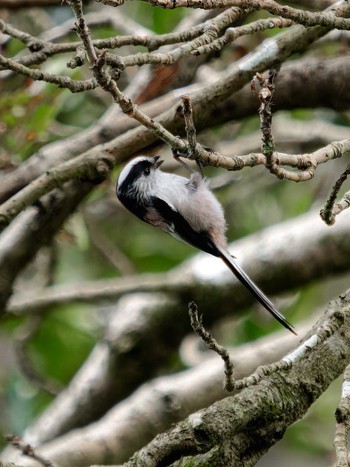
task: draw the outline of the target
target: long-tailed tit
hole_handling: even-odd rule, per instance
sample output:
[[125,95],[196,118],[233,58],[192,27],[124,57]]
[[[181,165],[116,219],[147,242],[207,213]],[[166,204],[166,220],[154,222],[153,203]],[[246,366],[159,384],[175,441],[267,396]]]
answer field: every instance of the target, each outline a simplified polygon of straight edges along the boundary
[[163,161],[158,157],[147,157],[141,156],[133,159],[123,168],[117,183],[117,196],[124,206],[143,221],[161,229],[165,232],[186,243],[217,257],[221,258],[228,267],[261,304],[287,329],[296,334],[293,327],[248,276],[229,253],[225,233],[226,225],[222,206],[210,190],[206,181],[200,173],[192,172],[189,179],[178,175],[162,172],[159,168]]

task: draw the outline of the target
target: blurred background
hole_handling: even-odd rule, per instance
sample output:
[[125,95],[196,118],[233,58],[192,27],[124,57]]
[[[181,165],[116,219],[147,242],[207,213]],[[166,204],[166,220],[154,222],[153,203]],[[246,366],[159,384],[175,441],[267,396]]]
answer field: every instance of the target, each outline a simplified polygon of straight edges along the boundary
[[[138,221],[121,206],[115,196],[115,183],[122,166],[117,166],[109,178],[94,189],[54,237],[16,279],[14,293],[33,291],[52,285],[72,284],[144,273],[160,273],[168,271],[196,253],[193,249]],[[28,318],[7,314],[0,322],[0,431],[20,434],[70,380],[88,356],[108,322],[110,304],[89,304],[68,303],[48,308],[45,313]],[[2,71],[0,86],[0,167],[3,178],[44,145],[70,137],[85,129],[94,126],[111,104],[111,98],[100,90],[74,94],[52,85]],[[284,182],[267,174],[263,166],[234,173],[212,168],[205,169],[217,196],[224,206],[228,225],[227,236],[232,241],[304,213],[313,208],[320,209],[328,196],[331,187],[349,161],[344,158],[319,166],[315,179],[305,183]],[[259,467],[277,465],[331,465],[333,460],[334,412],[340,399],[341,381],[336,381],[311,409],[305,418],[291,427],[283,439],[258,463]],[[299,107],[289,111],[277,111],[274,117],[276,147],[280,151],[294,153],[311,151],[333,140],[333,135],[345,135],[337,139],[349,137],[350,112],[323,107],[304,109]],[[163,10],[142,2],[128,2],[118,9],[131,23],[123,26],[113,9],[108,9],[108,15],[89,25],[95,40],[123,33],[137,23],[139,27],[160,34],[172,31],[189,13],[188,9]],[[13,4],[0,2],[0,18],[33,35],[60,37],[60,28],[72,19],[71,9],[53,1],[51,5],[21,7],[13,0]],[[260,150],[259,118],[257,114],[207,129],[198,134],[199,142],[226,155],[245,154]],[[308,284],[283,296],[272,298],[288,310],[288,320],[296,324],[306,310],[317,310],[349,286],[350,273]],[[212,330],[220,344],[239,345],[267,334],[277,327],[254,307],[237,320],[227,319],[216,323]],[[214,73],[220,73],[230,63],[254,48],[262,39],[280,32],[272,30],[243,37],[199,67],[192,81],[200,82],[207,66]],[[318,41],[307,54],[321,58],[338,57],[348,54],[349,42],[348,38]],[[65,74],[71,53],[55,55],[42,66],[50,73]],[[7,56],[17,56],[24,48],[20,41],[0,33],[0,50]],[[152,152],[164,154],[167,169],[183,173],[172,160],[169,149],[158,145]],[[86,65],[70,71],[70,76],[77,80],[91,77]],[[179,354],[164,372],[182,370],[185,366]],[[86,2],[85,7],[89,18],[102,9],[98,3]],[[121,79],[122,87],[126,86],[138,69],[130,66]],[[65,33],[65,40],[77,40],[75,32]],[[120,49],[121,54],[131,53],[130,47]],[[310,241],[313,232],[305,232],[305,239]],[[6,444],[0,435],[0,446]],[[312,1],[310,7],[320,4]],[[267,16],[262,12],[256,18]]]

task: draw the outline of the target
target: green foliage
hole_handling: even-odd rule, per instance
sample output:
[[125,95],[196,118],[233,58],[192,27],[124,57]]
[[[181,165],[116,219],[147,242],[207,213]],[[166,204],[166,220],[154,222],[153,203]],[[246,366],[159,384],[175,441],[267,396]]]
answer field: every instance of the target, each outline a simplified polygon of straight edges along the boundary
[[[1,422],[6,423],[6,432],[21,433],[35,417],[37,415],[52,401],[52,397],[40,391],[26,378],[21,373],[14,371],[9,380],[7,390],[7,401],[8,409],[6,415],[8,416]],[[4,445],[4,440],[1,440],[0,445]]]
[[91,350],[96,340],[96,324],[92,312],[84,306],[72,305],[61,307],[57,311],[53,311],[44,320],[41,324],[40,329],[32,343],[31,348],[32,356],[35,367],[39,369],[44,374],[63,384],[68,382],[78,369]]
[[127,15],[144,26],[159,34],[171,31],[181,19],[187,14],[187,8],[179,8],[172,10],[162,9],[153,7],[149,4],[140,2],[136,5],[131,3],[124,5]]
[[60,91],[55,90],[47,92],[42,91],[33,96],[29,91],[27,87],[9,93],[5,92],[0,97],[0,113],[2,116],[2,120],[0,128],[0,137],[1,151],[15,157],[17,162],[20,162],[28,157],[44,143],[50,142],[51,137],[48,131],[49,127],[53,124],[57,111],[56,102]]
[[[96,341],[99,325],[92,312],[88,308],[77,305],[67,305],[54,309],[41,322],[38,332],[33,336],[27,349],[25,358],[29,360],[28,364],[32,365],[39,377],[49,385],[53,384],[57,387],[64,387],[83,363]],[[7,430],[17,433],[21,433],[31,420],[37,416],[54,398],[38,387],[15,369],[7,382],[8,410]],[[8,329],[12,328],[14,323],[8,323]]]
[[6,51],[9,56],[12,56],[24,50],[24,46],[22,42],[17,39],[13,38],[6,43]]

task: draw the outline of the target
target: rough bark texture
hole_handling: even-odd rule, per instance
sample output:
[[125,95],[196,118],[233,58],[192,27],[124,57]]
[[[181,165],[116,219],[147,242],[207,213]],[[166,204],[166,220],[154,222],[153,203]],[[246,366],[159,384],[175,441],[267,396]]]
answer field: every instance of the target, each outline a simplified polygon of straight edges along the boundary
[[[189,328],[189,320],[186,309],[188,301],[195,300],[205,317],[205,322],[208,326],[220,317],[231,316],[241,308],[252,303],[252,298],[218,259],[202,254],[175,270],[168,286],[168,293],[125,297],[111,317],[104,338],[98,344],[66,390],[61,393],[28,431],[28,440],[35,444],[41,444],[72,429],[96,420],[117,402],[158,371],[170,352],[175,351]],[[331,230],[322,223],[315,212],[284,224],[280,224],[232,245],[232,252],[236,255],[247,271],[269,294],[291,289],[312,280],[348,270],[350,257],[349,220],[343,215]],[[305,242],[305,234],[308,230],[313,232],[312,242]],[[167,286],[163,283],[163,290],[167,291]]]
[[289,369],[281,368],[266,377],[257,384],[246,389],[236,396],[224,399],[203,410],[193,414],[186,420],[168,432],[159,436],[152,442],[133,457],[126,465],[130,467],[137,466],[166,466],[187,454],[201,454],[188,461],[188,465],[194,466],[245,467],[254,465],[265,452],[282,437],[287,427],[304,416],[309,407],[344,370],[350,361],[350,290],[337,300],[331,302],[324,316],[314,328],[313,333],[318,333],[318,342],[316,346],[310,346],[300,358],[296,358]]

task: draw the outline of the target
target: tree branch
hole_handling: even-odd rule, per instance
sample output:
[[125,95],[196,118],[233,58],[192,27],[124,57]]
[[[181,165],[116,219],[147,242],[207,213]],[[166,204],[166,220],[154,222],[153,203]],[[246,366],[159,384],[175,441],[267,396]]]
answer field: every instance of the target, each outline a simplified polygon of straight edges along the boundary
[[49,83],[56,84],[60,88],[65,88],[69,89],[73,93],[79,92],[83,92],[94,89],[96,88],[97,84],[96,80],[92,79],[87,80],[83,81],[74,80],[67,76],[62,76],[56,75],[36,69],[32,69],[18,63],[10,59],[7,59],[0,54],[0,70],[9,69],[19,74],[29,77],[34,80],[40,81],[44,81]]
[[[221,262],[207,255],[200,254],[188,263],[176,269],[168,277],[163,275],[158,280],[168,281],[163,286],[163,293],[127,295],[118,305],[109,319],[104,338],[98,343],[88,359],[67,388],[41,416],[28,432],[28,441],[35,445],[51,439],[72,429],[97,419],[114,404],[147,379],[152,371],[156,372],[170,353],[176,350],[188,329],[188,319],[185,310],[187,302],[195,300],[204,315],[208,326],[223,316],[229,316],[252,303],[252,298]],[[310,281],[334,275],[350,269],[349,219],[344,216],[330,229],[319,220],[316,211],[296,220],[275,226],[232,245],[232,250],[248,274],[269,294],[293,289],[304,285]],[[56,304],[64,288],[46,289],[55,294]],[[305,242],[305,231],[313,231],[313,242]],[[108,298],[108,289],[100,288],[100,297]],[[142,276],[135,284],[135,288],[143,282]],[[114,290],[115,297],[120,294],[121,288]],[[79,290],[89,289],[84,285]],[[157,346],[151,344],[156,340]],[[26,306],[23,300],[23,311]],[[111,286],[110,297],[113,293]]]
[[[7,301],[12,292],[13,282],[29,261],[33,259],[35,255],[42,246],[48,244],[62,224],[91,189],[91,185],[85,182],[70,182],[61,190],[55,190],[41,200],[41,204],[30,208],[21,214],[9,228],[0,235],[0,267],[1,271],[0,284],[0,314],[4,312],[4,308]],[[52,212],[55,212],[55,216],[52,216]]]
[[320,212],[320,215],[323,221],[328,225],[333,225],[335,221],[335,217],[339,214],[344,210],[350,207],[350,192],[345,193],[345,194],[340,202],[336,204],[335,203],[337,196],[343,184],[347,179],[350,174],[350,163],[346,169],[335,183],[333,187],[330,195],[324,207]]
[[349,391],[350,387],[350,366],[347,367],[344,372],[344,379],[342,387],[342,391],[340,403],[335,412],[336,423],[337,421],[334,443],[337,459],[336,467],[348,467],[348,454],[347,450],[349,425],[349,419],[350,409],[349,405],[350,399],[349,397],[350,395]]
[[[174,0],[142,0],[152,5],[167,9],[171,9],[183,7],[190,8],[212,9],[217,8],[225,8],[233,6],[243,8],[251,8],[257,10],[265,10],[272,14],[287,18],[292,20],[307,27],[316,26],[320,25],[325,27],[350,30],[350,21],[343,18],[334,17],[326,13],[312,12],[293,8],[286,5],[281,5],[273,0]],[[113,6],[118,6],[125,3],[125,0],[102,0],[103,3]]]
[[208,349],[215,351],[222,359],[224,363],[225,367],[225,380],[224,385],[224,389],[230,392],[235,389],[235,381],[233,375],[234,370],[234,366],[230,357],[228,350],[224,347],[218,344],[211,334],[204,328],[203,323],[203,316],[198,316],[198,310],[197,305],[193,302],[189,302],[189,313],[192,327],[194,331],[203,341],[206,345]]
[[[146,466],[169,465],[184,456],[200,454],[200,457],[190,459],[191,465],[203,465],[203,461],[208,465],[226,466],[231,465],[248,467],[253,465],[268,449],[282,437],[287,427],[303,416],[311,405],[342,372],[350,361],[350,291],[330,304],[325,316],[315,327],[312,335],[307,341],[313,344],[298,348],[292,355],[293,364],[288,368],[284,367],[265,377],[262,381],[236,396],[224,399],[201,411],[191,414],[189,418],[164,434],[158,435],[150,444],[139,451],[125,466]],[[264,420],[263,427],[256,420]],[[323,371],[318,372],[321,364]]]
[[[61,465],[70,465],[80,463],[121,463],[126,461],[134,452],[148,442],[157,434],[167,429],[174,423],[183,419],[194,411],[227,397],[227,392],[222,389],[222,367],[216,358],[211,358],[188,370],[155,378],[139,388],[125,400],[116,405],[104,416],[96,422],[66,434],[39,448],[43,454]],[[234,366],[234,376],[237,380],[248,376],[261,364],[271,363],[281,358],[295,346],[295,337],[281,331],[272,335],[259,339],[248,346],[244,345],[230,350]],[[302,336],[310,326],[310,322],[304,324],[300,329]],[[33,433],[28,433],[28,437],[32,439]],[[100,442],[102,435],[105,442]]]

